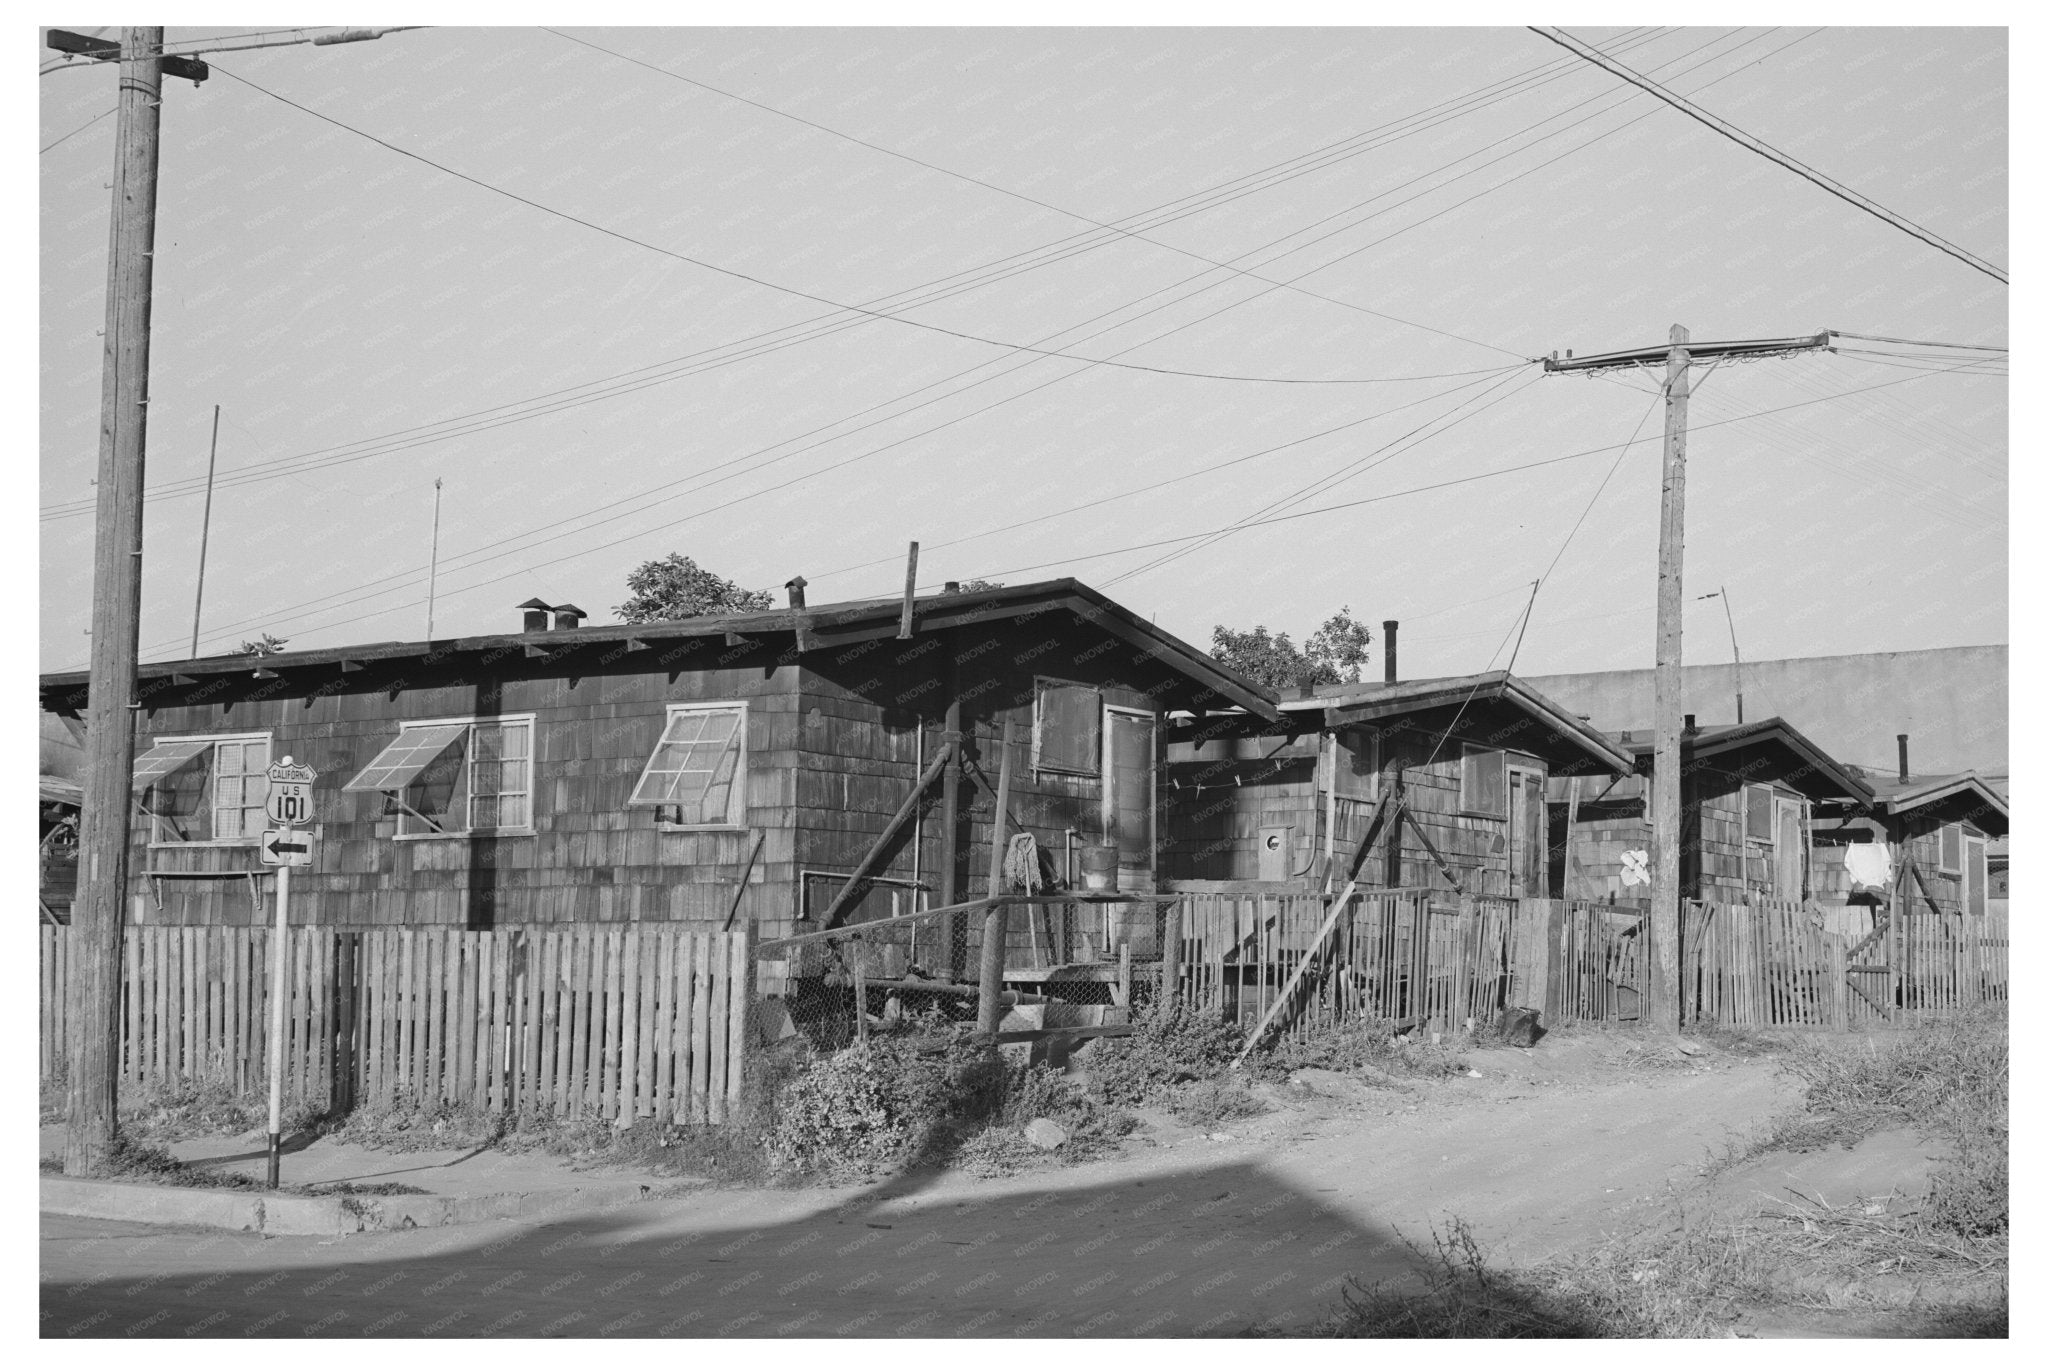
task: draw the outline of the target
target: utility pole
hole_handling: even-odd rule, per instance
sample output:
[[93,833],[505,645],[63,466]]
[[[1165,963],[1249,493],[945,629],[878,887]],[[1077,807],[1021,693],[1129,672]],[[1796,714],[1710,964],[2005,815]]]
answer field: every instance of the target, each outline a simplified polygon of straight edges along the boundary
[[1665,420],[1659,545],[1654,716],[1656,731],[1652,779],[1652,941],[1655,953],[1652,986],[1652,1021],[1658,1027],[1675,1030],[1679,1024],[1679,965],[1682,742],[1682,575],[1687,414],[1690,388],[1689,330],[1674,323],[1666,363]]
[[157,193],[163,27],[125,28],[121,49],[95,531],[91,651],[80,838],[80,885],[70,929],[72,948],[66,1007],[71,1022],[64,1173],[77,1177],[100,1173],[115,1137],[120,1048],[121,950],[127,881],[141,578],[142,521],[153,249]]
[[1543,362],[1548,373],[1568,373],[1665,364],[1665,426],[1659,544],[1652,798],[1651,931],[1654,950],[1649,1011],[1654,1025],[1674,1029],[1680,1024],[1680,884],[1682,860],[1682,699],[1681,678],[1683,611],[1682,576],[1687,427],[1692,362],[1699,358],[1755,357],[1826,348],[1831,336],[1826,331],[1810,337],[1693,344],[1685,326],[1673,324],[1667,346],[1560,360],[1554,355]]
[[202,534],[200,542],[191,649],[192,657],[198,658],[205,567],[210,527],[210,514],[213,491],[221,406],[215,404],[209,454],[209,465],[202,521]]
[[[166,56],[162,26],[125,27],[120,44],[53,28],[44,33],[47,47],[119,69],[96,510],[90,661],[80,835],[79,890],[73,906],[69,979],[64,985],[69,1031],[65,1175],[88,1176],[102,1171],[115,1137],[121,1048],[121,958],[127,895],[143,539],[142,511],[162,81],[166,74],[201,83],[210,71],[193,50]],[[398,30],[353,28],[284,42],[342,43],[370,40]]]

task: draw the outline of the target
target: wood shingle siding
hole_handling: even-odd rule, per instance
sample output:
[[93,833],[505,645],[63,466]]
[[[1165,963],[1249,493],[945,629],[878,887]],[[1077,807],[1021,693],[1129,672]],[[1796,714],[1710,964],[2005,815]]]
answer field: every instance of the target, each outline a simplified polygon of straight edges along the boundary
[[[1246,705],[1273,715],[1270,696],[1081,585],[1065,580],[917,601],[918,634],[899,642],[895,609],[862,605],[736,617],[269,656],[258,679],[249,660],[215,659],[146,668],[137,749],[159,735],[267,734],[273,759],[287,754],[316,769],[313,863],[294,876],[293,923],[336,927],[425,926],[479,930],[521,925],[665,921],[721,928],[729,914],[771,936],[795,928],[804,873],[844,877],[860,865],[938,751],[949,700],[961,704],[966,761],[993,782],[1004,722],[1020,735],[1012,808],[1060,868],[1068,828],[1090,839],[1103,837],[1105,776],[1034,772],[1028,756],[1038,678],[1051,673],[1147,720],[1161,737],[1168,706]],[[397,737],[404,723],[532,716],[530,831],[396,838],[406,824],[381,792],[341,790]],[[744,705],[744,775],[734,775],[740,815],[735,827],[665,827],[661,808],[631,800],[678,702]],[[266,923],[271,899],[254,842],[151,848],[140,822],[132,834],[136,922],[157,926]],[[922,814],[884,849],[870,876],[941,885],[936,783]],[[971,895],[986,881],[993,802],[977,783],[963,780],[956,842],[959,891]],[[43,680],[44,706],[69,715],[84,706],[84,679],[61,674]],[[1164,827],[1163,739],[1136,768]],[[1149,846],[1126,869],[1143,890],[1155,875]],[[872,896],[855,913],[887,912],[888,898]]]

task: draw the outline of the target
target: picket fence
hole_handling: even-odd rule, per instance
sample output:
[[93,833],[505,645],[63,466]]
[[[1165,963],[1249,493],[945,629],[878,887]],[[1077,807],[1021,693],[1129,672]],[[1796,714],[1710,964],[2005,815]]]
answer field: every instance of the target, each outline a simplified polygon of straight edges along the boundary
[[1868,934],[1830,933],[1826,913],[1795,902],[1760,900],[1748,904],[1686,903],[1680,928],[1684,1018],[1745,1027],[1797,1026],[1847,1028],[1945,1012],[2008,998],[2009,972],[2008,911],[1994,910],[1984,915],[1902,914],[1895,919],[1879,911]]
[[1526,940],[1533,922],[1516,900],[1490,897],[1448,898],[1421,892],[1369,892],[1351,897],[1333,924],[1329,922],[1333,897],[1318,895],[1199,893],[1186,896],[1168,921],[1180,931],[1174,996],[1184,1006],[1233,1018],[1250,1028],[1281,1004],[1276,1023],[1312,1032],[1358,1016],[1386,1020],[1399,1027],[1487,1020],[1531,994],[1534,957]]
[[[741,1092],[752,981],[750,934],[687,931],[676,925],[480,931],[290,929],[288,933],[285,1076],[287,1102],[340,1110],[364,1105],[448,1102],[506,1114],[691,1123],[722,1123]],[[215,1082],[242,1096],[267,1095],[271,928],[137,926],[126,932],[122,1008],[124,1087]],[[69,1039],[65,984],[73,962],[69,926],[39,926],[42,999],[41,1074],[47,1080],[61,1073]]]
[[[1538,1009],[1543,1019],[1630,1022],[1646,1019],[1654,945],[1650,916],[1640,908],[1584,901],[1445,896],[1418,892],[1375,892],[1353,897],[1333,923],[1328,895],[1190,893],[1167,917],[1178,933],[1179,955],[1168,959],[1173,997],[1185,1006],[1255,1025],[1279,1002],[1278,1027],[1314,1031],[1357,1017],[1447,1030],[1491,1020],[1511,1005]],[[1683,1020],[1739,1027],[1847,1027],[1890,1023],[2007,998],[2009,975],[2007,912],[1973,916],[1911,914],[1865,937],[1830,930],[1828,916],[1807,904],[1763,900],[1746,904],[1687,902],[1679,930]]]

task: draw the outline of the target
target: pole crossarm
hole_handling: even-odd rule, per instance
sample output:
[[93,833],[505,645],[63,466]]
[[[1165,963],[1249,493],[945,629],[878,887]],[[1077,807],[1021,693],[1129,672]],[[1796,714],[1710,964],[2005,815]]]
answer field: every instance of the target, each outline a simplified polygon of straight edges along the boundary
[[[1824,331],[1811,336],[1772,339],[1689,343],[1686,348],[1692,359],[1722,357],[1757,357],[1825,349],[1831,344],[1832,332]],[[1653,346],[1560,360],[1554,355],[1543,360],[1544,371],[1551,373],[1582,372],[1667,363],[1671,344],[1667,342]]]

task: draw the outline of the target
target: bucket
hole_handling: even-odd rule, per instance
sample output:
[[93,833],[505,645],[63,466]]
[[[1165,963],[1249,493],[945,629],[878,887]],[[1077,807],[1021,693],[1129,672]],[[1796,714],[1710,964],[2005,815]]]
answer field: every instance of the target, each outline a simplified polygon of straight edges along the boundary
[[1114,891],[1118,889],[1118,849],[1112,844],[1086,844],[1079,849],[1079,863],[1082,888],[1089,891]]

